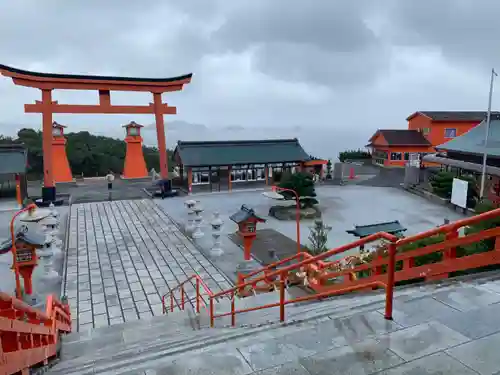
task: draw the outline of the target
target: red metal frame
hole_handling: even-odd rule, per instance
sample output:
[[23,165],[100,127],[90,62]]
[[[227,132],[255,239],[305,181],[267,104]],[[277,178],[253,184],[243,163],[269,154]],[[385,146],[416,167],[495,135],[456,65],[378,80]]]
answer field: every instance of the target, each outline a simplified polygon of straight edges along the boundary
[[16,298],[0,292],[0,374],[12,374],[17,373],[28,374],[30,368],[36,365],[46,365],[50,359],[57,355],[57,346],[61,334],[71,332],[71,316],[69,306],[62,303],[53,296],[47,296],[45,312],[35,309]]
[[[324,298],[357,290],[385,287],[386,294],[385,319],[392,319],[394,286],[397,281],[409,280],[423,277],[430,280],[448,277],[449,273],[462,270],[477,268],[493,264],[500,264],[500,227],[485,230],[459,238],[458,230],[462,227],[500,217],[500,208],[488,212],[445,225],[411,236],[400,239],[393,235],[384,232],[380,232],[328,251],[316,256],[303,252],[277,262],[244,276],[243,282],[239,282],[235,287],[215,294],[208,289],[210,324],[213,328],[215,318],[227,316],[231,316],[231,322],[234,327],[236,314],[280,306],[280,321],[285,321],[285,306],[288,304]],[[385,239],[390,242],[387,246],[387,256],[379,257],[368,263],[342,270],[331,272],[331,268],[338,265],[339,261],[328,262],[323,260],[380,239]],[[273,280],[278,277],[280,301],[276,303],[236,310],[234,301],[236,293],[248,286],[255,288],[258,282]],[[309,285],[318,294],[287,300],[285,298],[285,289],[290,270],[306,270],[309,280]],[[468,245],[495,237],[495,248],[487,252],[460,257],[456,257],[456,247]],[[445,241],[398,254],[398,248],[422,239],[434,236],[440,234],[445,235]],[[228,295],[232,300],[230,313],[214,314],[214,300]],[[414,258],[440,251],[443,255],[441,262],[415,266]],[[280,269],[276,267],[301,258],[303,260]],[[360,271],[369,271],[369,276],[361,278],[355,277]],[[344,280],[336,284],[332,284],[327,281],[335,278]],[[400,262],[404,265],[400,270],[396,270],[396,262]],[[193,275],[188,280],[195,278],[201,282],[199,275]],[[197,302],[200,294],[197,287]],[[173,296],[170,309],[173,310]]]

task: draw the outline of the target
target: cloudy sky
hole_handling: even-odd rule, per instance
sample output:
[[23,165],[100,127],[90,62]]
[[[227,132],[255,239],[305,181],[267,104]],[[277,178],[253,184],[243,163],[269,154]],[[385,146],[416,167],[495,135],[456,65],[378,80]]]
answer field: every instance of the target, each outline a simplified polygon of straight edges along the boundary
[[[240,1],[194,0],[170,1],[100,0],[73,1],[61,0],[0,0],[0,63],[30,70],[50,72],[155,77],[166,77],[194,72],[193,80],[183,91],[164,95],[164,101],[178,107],[178,116],[166,116],[169,144],[178,139],[204,139],[286,137],[299,136],[310,152],[329,157],[338,152],[340,148],[361,146],[377,128],[405,128],[408,114],[418,110],[486,110],[490,70],[493,66],[500,70],[500,2],[496,0],[367,0],[346,1],[262,0]],[[23,114],[23,104],[39,99],[37,90],[15,86],[6,77],[0,77],[0,133],[11,134],[23,126],[40,127],[40,115]],[[145,124],[153,123],[152,116],[60,116],[54,118],[74,131],[83,130],[120,137],[122,125],[131,120]],[[89,104],[96,101],[96,93],[56,92],[54,98],[65,103]],[[118,104],[144,104],[150,101],[149,95],[116,93],[111,99]],[[153,129],[145,132],[146,143],[154,143]]]

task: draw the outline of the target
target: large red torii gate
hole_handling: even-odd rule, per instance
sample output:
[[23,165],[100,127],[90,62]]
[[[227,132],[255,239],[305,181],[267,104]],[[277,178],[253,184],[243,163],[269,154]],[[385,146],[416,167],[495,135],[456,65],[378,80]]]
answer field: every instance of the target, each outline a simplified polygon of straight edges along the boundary
[[[165,131],[163,114],[176,114],[176,108],[162,102],[162,96],[163,92],[181,91],[184,85],[190,83],[192,77],[192,73],[181,76],[169,78],[141,78],[44,73],[34,72],[19,69],[0,64],[0,74],[12,78],[13,82],[17,85],[41,89],[43,99],[32,104],[25,104],[25,113],[42,113],[44,184],[42,191],[42,198],[45,203],[55,201],[56,191],[53,175],[52,146],[52,118],[54,113],[81,114],[155,114],[158,145],[160,156],[160,170],[163,183],[167,186],[168,172]],[[97,90],[99,95],[99,104],[93,105],[61,104],[52,100],[52,93],[53,89],[72,90]],[[133,105],[112,105],[110,91],[123,91],[150,92],[153,96],[153,102],[143,106]]]

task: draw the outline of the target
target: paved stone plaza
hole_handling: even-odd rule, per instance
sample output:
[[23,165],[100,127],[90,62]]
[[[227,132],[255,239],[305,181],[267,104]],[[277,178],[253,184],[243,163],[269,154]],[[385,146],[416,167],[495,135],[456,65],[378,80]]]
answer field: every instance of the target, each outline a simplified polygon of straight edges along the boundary
[[[363,225],[395,220],[399,220],[402,225],[407,228],[406,235],[415,234],[432,228],[442,224],[446,218],[452,221],[465,217],[447,207],[438,205],[425,199],[398,188],[359,186],[317,186],[316,191],[324,223],[333,227],[329,234],[327,246],[331,248],[337,247],[356,240],[354,236],[348,234],[346,230],[353,229],[354,225]],[[210,233],[211,229],[209,223],[215,211],[219,212],[224,223],[223,228],[223,249],[232,248],[234,244],[227,240],[227,235],[237,230],[237,225],[228,218],[238,211],[243,203],[255,209],[258,215],[266,219],[267,223],[259,223],[258,229],[273,229],[294,240],[296,239],[296,224],[294,220],[281,221],[267,215],[271,206],[282,204],[294,206],[294,202],[283,202],[268,198],[262,195],[265,189],[261,189],[257,191],[237,191],[221,193],[193,194],[191,199],[198,200],[204,209],[202,228],[205,233]],[[160,206],[175,220],[183,223],[187,218],[187,212],[184,202],[189,198],[183,197],[178,197],[169,199],[154,201]],[[302,245],[307,245],[312,220],[301,220],[300,227]],[[206,244],[200,241],[200,246],[210,246],[210,242]]]
[[[151,200],[128,200],[108,202],[76,204],[72,206],[70,214],[69,242],[67,257],[67,275],[64,289],[71,307],[75,326],[79,331],[91,328],[115,324],[162,314],[161,296],[197,272],[214,292],[228,288],[231,284],[218,271],[179,230],[163,212]],[[187,287],[186,291],[190,297],[194,297],[194,284]]]

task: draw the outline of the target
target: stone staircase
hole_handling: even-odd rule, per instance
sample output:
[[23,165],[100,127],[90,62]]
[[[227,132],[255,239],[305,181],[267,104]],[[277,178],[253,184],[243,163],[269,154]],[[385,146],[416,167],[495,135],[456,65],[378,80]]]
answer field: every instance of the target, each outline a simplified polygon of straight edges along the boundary
[[[186,310],[176,310],[166,315],[71,334],[63,338],[61,359],[49,370],[50,374],[254,374],[370,374],[391,368],[382,374],[421,374],[428,370],[445,369],[440,374],[473,374],[484,373],[477,369],[495,360],[500,370],[500,360],[496,354],[487,359],[456,353],[474,353],[474,345],[481,345],[484,336],[490,340],[497,335],[500,346],[500,278],[500,273],[490,273],[477,276],[411,286],[396,289],[394,322],[383,319],[385,296],[383,292],[355,293],[319,301],[286,305],[286,323],[279,323],[279,307],[243,313],[236,316],[236,327],[230,327],[230,317],[216,319],[214,328],[210,328],[207,311],[196,314],[188,303]],[[237,309],[258,306],[279,301],[278,293],[267,293],[236,300]],[[214,305],[217,313],[230,311],[230,300],[222,299]]]

